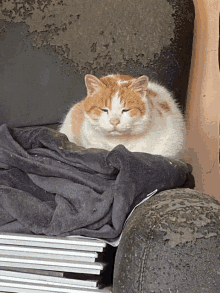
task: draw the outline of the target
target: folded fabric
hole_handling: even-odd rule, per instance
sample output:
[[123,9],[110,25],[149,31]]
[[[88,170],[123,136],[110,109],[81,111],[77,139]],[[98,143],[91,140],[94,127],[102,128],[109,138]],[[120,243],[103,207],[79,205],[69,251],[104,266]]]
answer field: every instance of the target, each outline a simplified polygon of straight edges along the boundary
[[194,182],[192,174],[192,167],[182,161],[172,160],[161,156],[144,153],[133,153],[127,150],[123,145],[119,145],[109,152],[101,149],[86,149],[68,141],[67,137],[57,131],[44,127],[33,127],[20,129],[16,128],[11,128],[4,124],[0,126],[0,232],[32,233],[36,234],[65,236],[70,235],[80,235],[105,239],[112,241],[120,235],[126,218],[132,209],[150,193],[156,189],[159,191],[174,188],[185,187],[194,188]]

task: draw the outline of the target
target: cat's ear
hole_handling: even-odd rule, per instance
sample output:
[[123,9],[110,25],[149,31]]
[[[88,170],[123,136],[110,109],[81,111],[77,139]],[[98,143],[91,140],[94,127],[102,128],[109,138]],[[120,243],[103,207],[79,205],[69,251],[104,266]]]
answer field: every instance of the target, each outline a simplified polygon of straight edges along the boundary
[[88,73],[85,77],[85,83],[87,90],[87,94],[90,95],[94,94],[97,91],[106,86],[105,85],[103,82],[93,75],[89,74]]
[[135,91],[142,95],[144,95],[146,93],[148,84],[148,77],[144,75],[140,77],[133,80],[131,85],[128,87],[130,87]]

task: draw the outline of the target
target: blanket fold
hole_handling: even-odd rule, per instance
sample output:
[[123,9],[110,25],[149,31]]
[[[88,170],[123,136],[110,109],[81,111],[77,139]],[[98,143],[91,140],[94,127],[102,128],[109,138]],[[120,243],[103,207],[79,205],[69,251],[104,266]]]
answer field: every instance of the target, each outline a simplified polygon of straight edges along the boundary
[[119,145],[111,151],[96,149],[86,149],[68,141],[67,137],[57,131],[44,127],[33,127],[21,129],[10,127],[4,124],[0,126],[0,231],[28,233],[65,236],[70,235],[81,235],[111,240],[117,238],[121,232],[125,221],[132,208],[145,198],[148,194],[156,189],[160,191],[171,188],[184,187],[194,188],[194,183],[192,175],[192,167],[184,162],[146,153],[131,153],[123,145]]

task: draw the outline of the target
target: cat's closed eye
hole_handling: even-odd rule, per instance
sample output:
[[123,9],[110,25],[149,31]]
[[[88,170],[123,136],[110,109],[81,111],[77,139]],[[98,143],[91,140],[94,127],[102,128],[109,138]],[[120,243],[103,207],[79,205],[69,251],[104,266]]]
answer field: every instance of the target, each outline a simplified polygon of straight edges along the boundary
[[130,109],[124,109],[123,108],[122,113],[130,111]]
[[100,109],[104,112],[107,112],[108,114],[108,109]]

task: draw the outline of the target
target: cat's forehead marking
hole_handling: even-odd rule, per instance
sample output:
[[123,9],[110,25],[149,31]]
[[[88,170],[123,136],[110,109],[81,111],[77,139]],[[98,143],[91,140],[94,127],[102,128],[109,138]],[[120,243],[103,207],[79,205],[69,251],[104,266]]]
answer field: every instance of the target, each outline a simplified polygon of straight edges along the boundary
[[113,111],[118,111],[116,110],[122,111],[120,110],[124,107],[123,106],[121,103],[121,99],[119,93],[119,92],[118,90],[112,98],[112,101],[111,106],[113,107],[111,107]]
[[119,86],[122,84],[127,84],[131,82],[129,80],[125,81],[121,80],[118,80],[117,82]]

